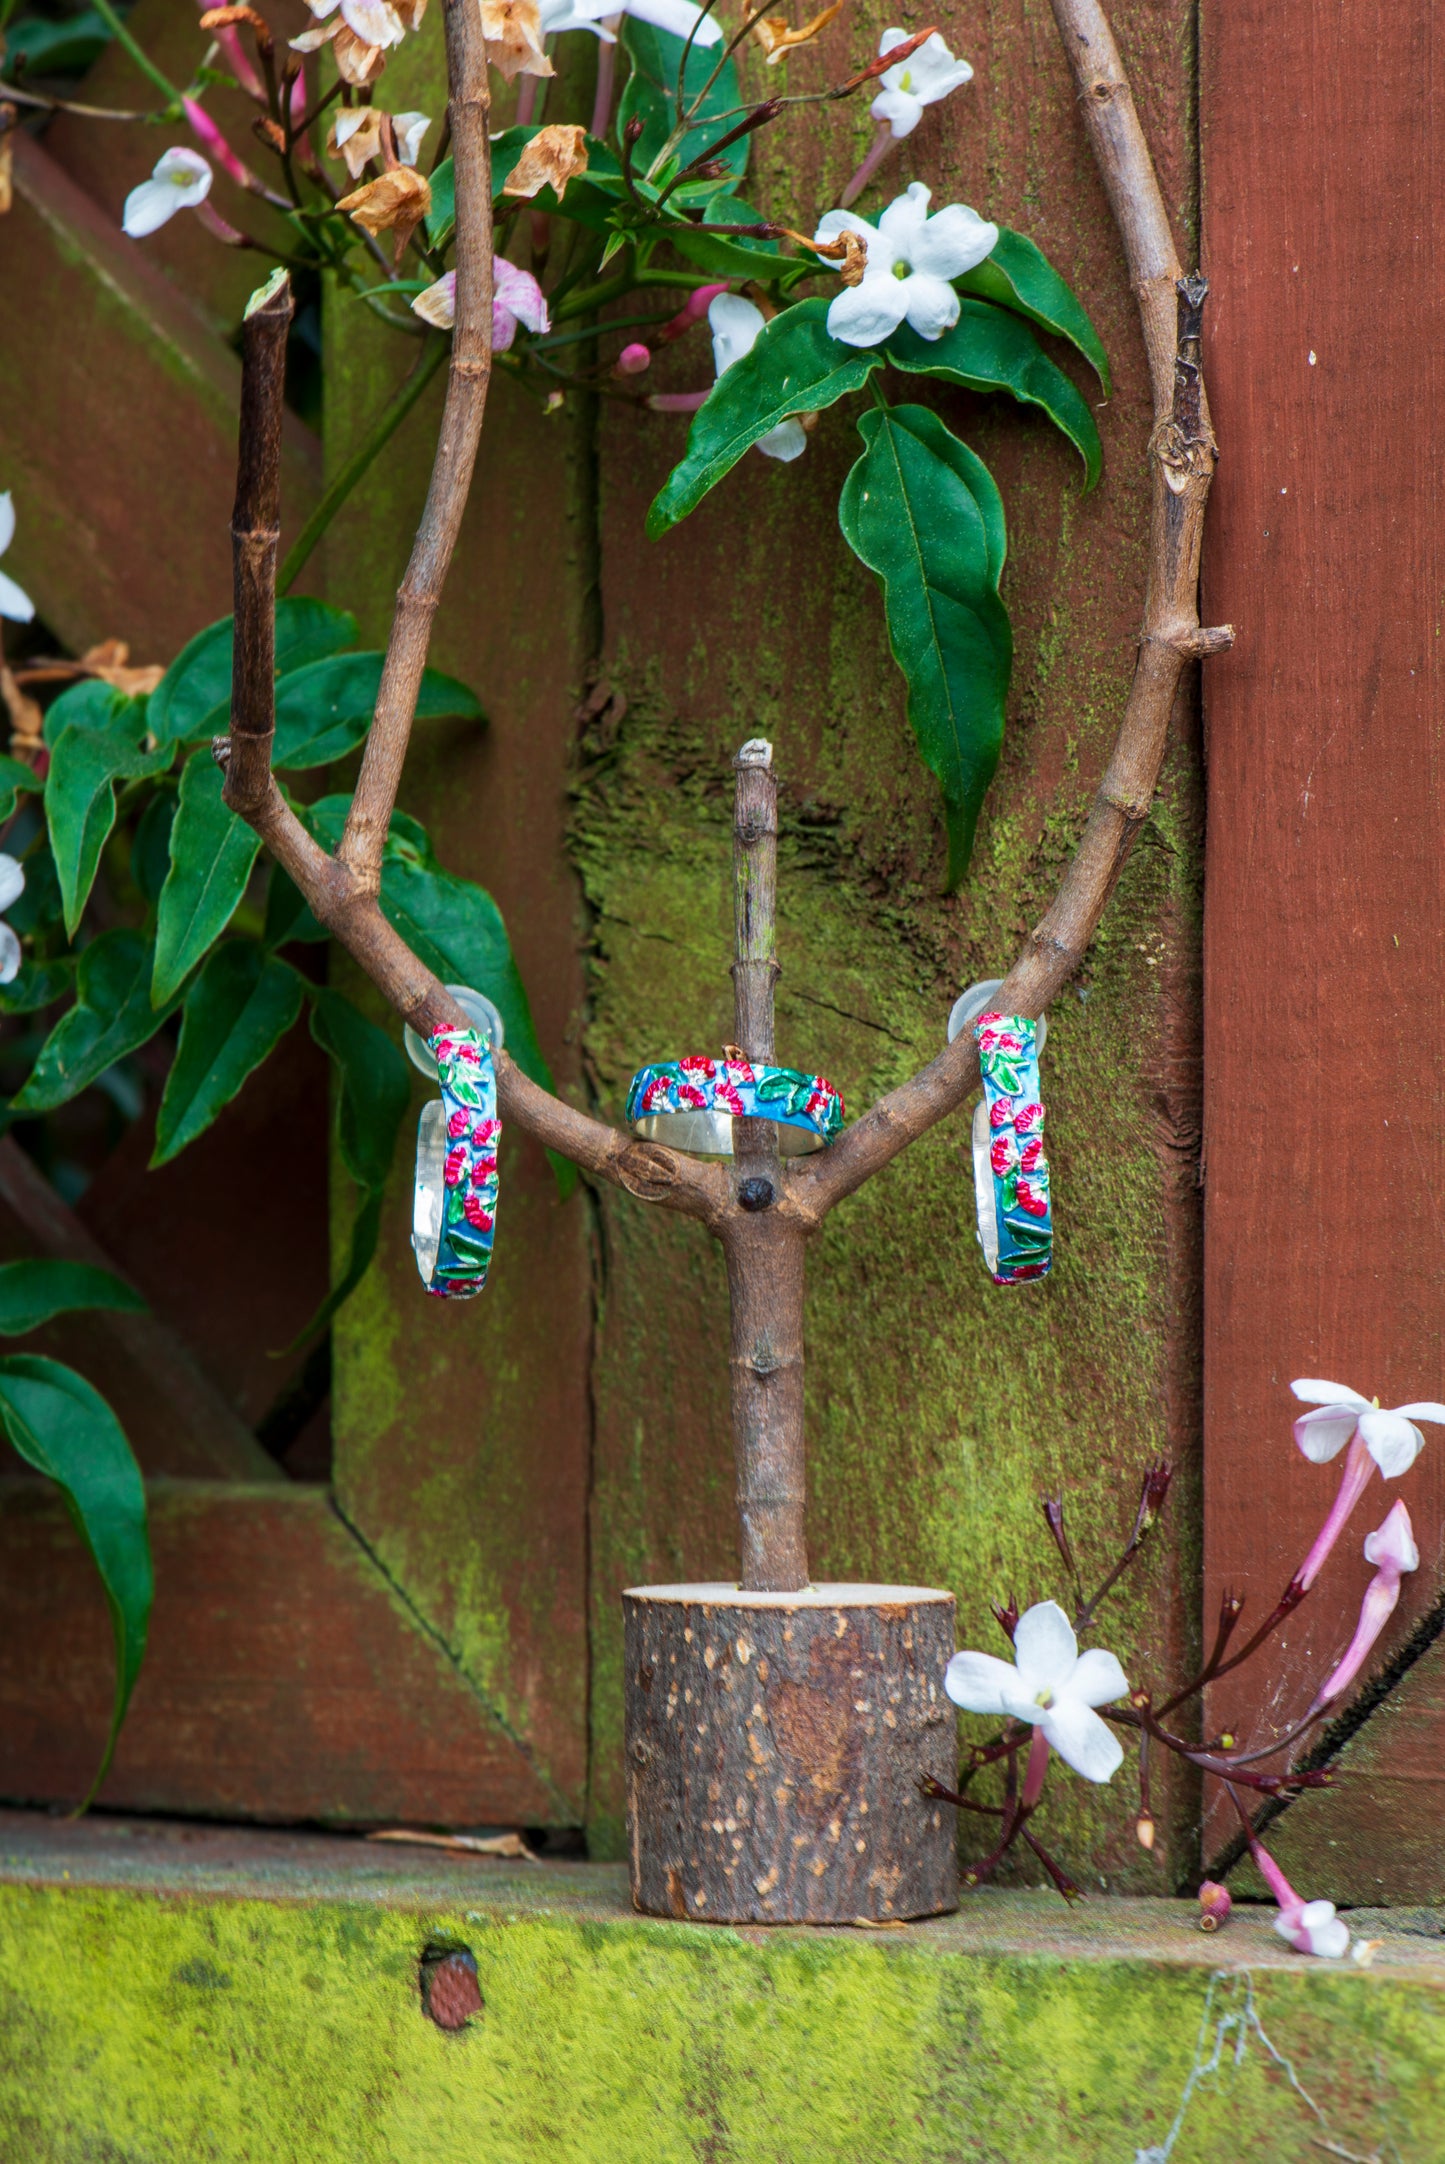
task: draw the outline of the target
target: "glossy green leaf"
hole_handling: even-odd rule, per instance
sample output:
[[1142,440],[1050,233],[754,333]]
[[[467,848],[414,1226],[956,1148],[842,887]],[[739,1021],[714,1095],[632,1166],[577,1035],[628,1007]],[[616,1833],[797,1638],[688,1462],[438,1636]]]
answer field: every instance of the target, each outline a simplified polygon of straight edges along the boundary
[[157,902],[169,869],[170,836],[177,809],[177,789],[163,785],[152,794],[137,824],[131,846],[131,877],[147,903],[153,905]]
[[0,1336],[20,1335],[37,1328],[58,1314],[82,1310],[104,1309],[145,1313],[147,1303],[133,1287],[103,1268],[56,1258],[39,1257],[0,1264]]
[[182,1006],[179,1042],[157,1117],[153,1168],[167,1162],[204,1132],[296,1021],[302,1002],[302,980],[287,964],[268,958],[254,941],[232,939],[213,951],[187,992]]
[[75,974],[75,964],[67,958],[52,961],[24,960],[17,975],[8,983],[0,986],[0,1013],[25,1014],[35,1012],[63,998],[71,989]]
[[149,752],[144,748],[145,702],[119,698],[105,686],[85,686],[105,692],[105,705],[90,700],[73,708],[76,717],[63,726],[53,741],[45,789],[45,809],[68,937],[73,937],[90,894],[102,850],[116,820],[115,782],[163,772],[174,755],[168,745]]
[[995,247],[985,262],[955,281],[959,291],[1008,308],[1069,341],[1094,369],[1107,396],[1112,389],[1110,371],[1104,346],[1081,302],[1032,240],[1001,226]]
[[[228,728],[234,621],[228,616],[197,633],[171,665],[149,700],[148,727],[160,743],[191,741],[226,732]],[[276,606],[275,665],[280,676],[353,645],[358,633],[354,616],[309,597],[287,597]]]
[[[654,170],[678,118],[677,91],[679,69],[686,41],[628,13],[620,25],[620,38],[632,61],[632,70],[620,100],[617,124],[618,139],[631,119],[640,118],[644,127],[632,160],[639,177],[656,178]],[[731,59],[725,62],[677,151],[684,165],[706,155],[713,143],[735,125],[742,99],[736,67]],[[719,64],[720,46],[705,47],[694,41],[688,52],[684,80],[684,104],[690,105]],[[719,152],[720,160],[737,180],[746,172],[751,139],[745,135]]]
[[[434,250],[443,247],[452,235],[455,223],[455,193],[454,160],[449,156],[442,160],[429,176],[430,206],[424,225],[428,247]],[[494,188],[501,185],[494,180]],[[493,145],[493,158],[497,154]]]
[[42,793],[44,782],[29,765],[8,755],[0,755],[0,822],[8,821],[14,814],[20,796],[25,793]]
[[29,79],[87,71],[101,55],[114,33],[94,7],[53,20],[36,14],[5,25],[5,54],[0,66],[0,74],[16,78],[23,67]]
[[393,1040],[342,995],[326,988],[312,988],[311,1035],[331,1058],[338,1077],[337,1136],[344,1165],[360,1190],[349,1258],[341,1278],[292,1344],[300,1345],[330,1320],[365,1274],[375,1252],[379,1232],[383,1192],[411,1095],[410,1069]]
[[146,731],[146,701],[131,699],[98,679],[84,679],[67,688],[47,709],[42,724],[43,742],[52,748],[68,726],[75,725],[99,731],[120,728],[136,742]]
[[152,996],[158,1006],[173,999],[184,980],[229,922],[244,895],[260,846],[260,836],[222,802],[223,775],[206,750],[193,754],[182,771],[177,812],[170,834],[170,868],[159,897]]
[[[783,255],[779,242],[748,237],[707,233],[683,222],[664,227],[665,239],[688,261],[717,278],[755,278],[765,281],[775,278],[793,261]],[[707,221],[716,224],[746,224],[762,222],[760,213],[733,195],[714,196],[707,205]]]
[[827,299],[817,297],[783,311],[766,325],[750,352],[732,364],[719,379],[692,422],[685,453],[649,509],[646,531],[655,540],[686,516],[760,437],[791,415],[819,410],[861,387],[886,358],[883,349],[858,349],[843,345],[826,332]]
[[999,758],[1012,656],[1010,621],[997,592],[997,547],[971,487],[974,462],[931,410],[908,406],[864,412],[857,423],[867,449],[847,477],[840,503],[840,525],[852,548],[882,580],[891,648],[908,685],[908,717],[923,758],[942,788],[949,843],[948,886],[955,887],[967,869],[978,813]]
[[317,943],[325,941],[330,936],[316,919],[302,894],[281,866],[273,861],[269,871],[262,938],[264,946],[270,951],[292,942]]
[[20,1457],[57,1483],[98,1570],[112,1621],[116,1676],[111,1723],[102,1761],[84,1803],[88,1804],[104,1780],[144,1654],[153,1596],[153,1573],[148,1535],[144,1482],[122,1427],[106,1402],[83,1378],[61,1363],[37,1356],[13,1355],[0,1359],[0,1423]]
[[[342,757],[363,740],[372,720],[385,659],[379,651],[332,656],[287,675],[278,683],[273,767],[294,770],[325,765]],[[466,686],[439,671],[427,667],[420,683],[415,718],[419,721],[449,717],[485,720],[479,701]]]
[[151,946],[139,932],[123,928],[102,933],[83,950],[77,968],[75,1005],[60,1019],[42,1047],[28,1079],[11,1104],[12,1113],[46,1112],[70,1100],[126,1055],[148,1041],[161,1026],[176,1002],[153,1008],[150,997]]
[[[550,187],[531,200],[532,207],[560,213],[589,224],[603,223],[617,198],[610,191],[604,195],[595,183],[614,183],[621,194],[621,170],[614,153],[596,138],[587,136],[589,172],[568,184],[562,203]],[[455,223],[454,162],[449,155],[430,176],[431,208],[425,222],[428,244],[433,250],[445,247],[453,235]],[[491,139],[491,173],[494,200],[502,197],[506,183],[529,142],[541,131],[538,125],[509,127]],[[584,216],[580,206],[587,197],[593,198]]]
[[1075,385],[1042,350],[1031,328],[1023,320],[981,300],[963,299],[959,322],[935,341],[925,340],[905,324],[878,352],[902,370],[941,377],[976,391],[1003,391],[1044,411],[1077,448],[1086,465],[1085,490],[1093,488],[1102,471],[1102,446],[1092,412]]

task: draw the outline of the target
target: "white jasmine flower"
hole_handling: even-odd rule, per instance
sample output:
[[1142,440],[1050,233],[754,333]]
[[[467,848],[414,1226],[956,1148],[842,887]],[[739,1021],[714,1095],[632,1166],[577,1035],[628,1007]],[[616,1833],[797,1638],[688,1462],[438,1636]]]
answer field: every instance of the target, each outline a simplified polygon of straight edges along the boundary
[[999,229],[966,206],[952,205],[929,217],[930,189],[916,181],[883,212],[875,228],[849,210],[826,213],[814,238],[831,243],[845,233],[857,234],[866,244],[867,255],[860,283],[846,287],[831,304],[826,322],[830,334],[842,342],[859,348],[881,344],[905,319],[920,336],[933,341],[959,320],[960,301],[950,281],[982,263],[996,245]]
[[[893,139],[902,139],[916,128],[925,108],[972,80],[974,70],[967,61],[954,58],[941,35],[936,32],[902,62],[881,75],[881,88],[870,109],[875,120],[889,125]],[[898,27],[885,30],[879,44],[880,57],[907,41],[912,34]]]
[[[534,333],[545,333],[551,326],[545,298],[535,277],[504,258],[493,255],[493,352],[503,352],[511,347],[519,323]],[[452,329],[455,320],[456,271],[449,271],[412,300],[413,311],[435,328]]]
[[144,238],[155,232],[180,210],[197,206],[209,195],[213,178],[212,167],[200,153],[180,146],[166,150],[157,162],[150,179],[138,185],[126,198],[122,220],[123,230],[130,238]]
[[[18,861],[7,854],[0,854],[0,910],[8,909],[19,897],[26,885],[24,873]],[[7,984],[15,978],[21,965],[22,953],[19,939],[11,927],[0,918],[0,984]],[[8,501],[8,497],[0,497],[0,508]]]
[[1427,1401],[1381,1410],[1378,1399],[1369,1399],[1343,1385],[1305,1377],[1291,1383],[1295,1397],[1317,1409],[1301,1415],[1293,1424],[1294,1437],[1302,1453],[1314,1463],[1327,1463],[1358,1434],[1384,1477],[1398,1477],[1408,1470],[1424,1446],[1425,1439],[1414,1422],[1419,1419],[1445,1425],[1445,1404]]
[[948,1664],[944,1683],[948,1696],[964,1710],[987,1715],[1006,1715],[1042,1730],[1047,1742],[1076,1771],[1093,1782],[1108,1782],[1122,1761],[1123,1751],[1118,1739],[1093,1709],[1127,1696],[1129,1685],[1116,1656],[1100,1648],[1079,1653],[1074,1631],[1059,1604],[1049,1601],[1032,1606],[1019,1620],[1014,1633],[1015,1665],[982,1652],[958,1652]]
[[[21,587],[4,573],[0,571],[0,617],[23,623],[31,621],[35,613],[33,603]],[[0,494],[0,556],[4,555],[16,531],[16,518],[11,493],[3,490]]]
[[[713,357],[718,377],[751,350],[767,321],[759,308],[741,296],[725,292],[717,294],[708,305],[708,322],[713,335]],[[801,421],[797,416],[786,419],[758,440],[754,447],[765,455],[783,462],[792,462],[806,449],[807,437]]]
[[360,42],[371,47],[385,49],[401,44],[406,34],[407,25],[401,12],[387,0],[305,0],[309,10],[320,22],[328,19],[339,7],[341,19]]
[[1298,1951],[1330,1959],[1342,1959],[1350,1947],[1350,1932],[1344,1921],[1337,1916],[1334,1904],[1327,1900],[1313,1900],[1281,1911],[1274,1923],[1274,1929]]
[[541,0],[541,26],[544,36],[571,30],[588,30],[607,43],[615,43],[615,33],[607,24],[623,12],[685,40],[694,30],[694,47],[714,46],[722,40],[722,28],[711,13],[707,17],[688,0],[564,0]]

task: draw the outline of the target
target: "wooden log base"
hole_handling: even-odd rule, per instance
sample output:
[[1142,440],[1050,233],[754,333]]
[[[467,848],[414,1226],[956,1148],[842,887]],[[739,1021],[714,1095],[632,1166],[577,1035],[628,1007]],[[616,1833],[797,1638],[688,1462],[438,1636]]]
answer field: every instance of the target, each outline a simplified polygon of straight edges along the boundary
[[922,1774],[953,1786],[957,1765],[955,1717],[942,1686],[954,1648],[954,1596],[920,1587],[826,1584],[786,1593],[740,1591],[732,1584],[635,1587],[625,1592],[626,1760],[632,1897],[644,1913],[720,1923],[875,1923],[942,1913],[958,1906],[953,1816],[918,1794]]

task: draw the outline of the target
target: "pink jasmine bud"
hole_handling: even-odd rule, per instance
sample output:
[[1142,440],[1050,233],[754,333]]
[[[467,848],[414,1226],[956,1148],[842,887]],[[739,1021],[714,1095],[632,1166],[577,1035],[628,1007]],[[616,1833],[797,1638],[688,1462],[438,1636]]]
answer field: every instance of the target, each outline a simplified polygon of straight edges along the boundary
[[1155,1821],[1149,1811],[1142,1811],[1136,1820],[1135,1828],[1136,1838],[1140,1846],[1150,1853],[1154,1848],[1157,1830]]
[[1401,1499],[1394,1504],[1379,1529],[1365,1538],[1364,1558],[1376,1566],[1376,1574],[1364,1596],[1354,1637],[1338,1665],[1317,1693],[1311,1712],[1318,1711],[1343,1693],[1353,1681],[1398,1602],[1402,1575],[1418,1568],[1419,1557],[1407,1508]]
[[1228,1922],[1232,1907],[1232,1898],[1227,1888],[1219,1882],[1204,1880],[1197,1891],[1200,1908],[1200,1929],[1212,1933]]
[[694,289],[677,315],[664,325],[656,335],[656,343],[660,346],[668,344],[681,337],[697,323],[705,318],[712,299],[729,289],[724,282],[704,285]]
[[623,376],[637,375],[646,371],[650,365],[652,356],[650,348],[643,342],[633,342],[624,347],[615,365],[616,373]]
[[217,124],[194,99],[183,97],[181,101],[186,118],[193,132],[232,180],[248,192],[264,193],[263,185],[232,148]]
[[663,394],[653,394],[646,400],[650,409],[659,412],[692,413],[700,409],[709,394],[707,389],[694,392]]

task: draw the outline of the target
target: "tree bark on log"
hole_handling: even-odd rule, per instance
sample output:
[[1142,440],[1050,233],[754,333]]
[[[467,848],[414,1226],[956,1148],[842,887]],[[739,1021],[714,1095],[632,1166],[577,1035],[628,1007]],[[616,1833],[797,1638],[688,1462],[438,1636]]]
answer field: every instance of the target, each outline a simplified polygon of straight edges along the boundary
[[956,1773],[955,1717],[941,1682],[954,1648],[954,1600],[948,1593],[914,1587],[824,1585],[789,1594],[745,1594],[722,1584],[637,1588],[624,1593],[628,1811],[633,1899],[645,1913],[711,1922],[883,1922],[939,1913],[958,1905],[954,1825],[917,1786],[927,1774],[951,1787]]

